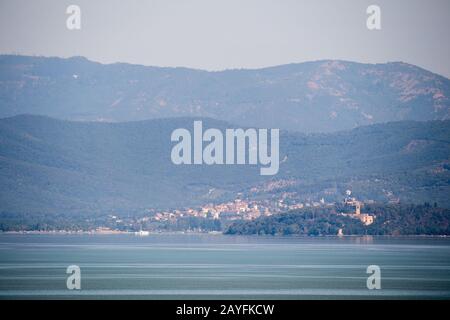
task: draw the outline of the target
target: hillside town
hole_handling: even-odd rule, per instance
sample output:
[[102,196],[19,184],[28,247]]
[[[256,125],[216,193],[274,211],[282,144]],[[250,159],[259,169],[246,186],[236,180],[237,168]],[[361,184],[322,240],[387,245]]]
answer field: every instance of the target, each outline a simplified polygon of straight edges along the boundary
[[[323,198],[313,201],[307,201],[301,202],[296,200],[296,194],[292,192],[282,192],[279,196],[273,199],[253,200],[244,198],[241,194],[235,199],[231,201],[218,203],[210,203],[197,207],[190,207],[181,209],[167,210],[161,210],[161,211],[149,209],[147,213],[141,216],[132,218],[128,217],[123,218],[116,215],[109,215],[108,219],[112,228],[97,228],[96,231],[102,233],[108,233],[112,231],[116,228],[135,230],[138,235],[146,235],[145,229],[149,228],[150,225],[158,223],[164,226],[171,225],[176,225],[183,221],[199,221],[220,221],[226,224],[235,221],[250,221],[262,217],[267,217],[291,211],[310,208],[315,209],[336,207],[336,202],[328,202]],[[361,207],[366,203],[373,203],[373,201],[359,201],[355,197],[351,197],[351,191],[347,190],[347,196],[340,204],[348,209],[337,214],[360,220],[362,224],[368,226],[374,222],[375,216],[361,211]],[[205,230],[201,227],[192,226],[188,224],[185,231],[212,231],[210,230]]]

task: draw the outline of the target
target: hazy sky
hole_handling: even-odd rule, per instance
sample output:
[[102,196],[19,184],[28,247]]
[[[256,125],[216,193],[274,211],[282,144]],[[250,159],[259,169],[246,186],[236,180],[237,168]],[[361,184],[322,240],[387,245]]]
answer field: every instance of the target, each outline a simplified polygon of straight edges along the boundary
[[[232,68],[254,68],[296,62],[324,59],[340,59],[373,63],[377,62],[402,61],[415,64],[450,78],[450,0],[314,0],[307,1],[293,0],[129,0],[125,1],[115,0],[0,0],[0,52],[65,57],[80,55],[99,62],[125,62],[159,66],[181,66],[212,70]],[[369,31],[366,27],[366,9],[371,3],[381,6],[382,31]],[[67,30],[66,25],[66,7],[72,3],[81,7],[81,30]]]

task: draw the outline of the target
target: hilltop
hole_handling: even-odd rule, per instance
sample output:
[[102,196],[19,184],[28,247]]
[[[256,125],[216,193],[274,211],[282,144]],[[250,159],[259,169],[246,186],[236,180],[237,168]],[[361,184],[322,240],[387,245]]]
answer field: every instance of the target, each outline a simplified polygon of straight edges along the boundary
[[241,69],[213,72],[184,68],[164,68],[120,63],[112,64],[100,64],[81,57],[58,58],[0,55],[0,117],[8,117],[21,114],[34,114],[50,116],[58,119],[118,122],[173,117],[209,117],[243,126],[277,128],[302,132],[329,132],[351,129],[362,125],[409,120],[444,120],[450,118],[450,80],[410,64],[399,62],[379,64],[366,64],[334,60],[316,61],[249,70]]

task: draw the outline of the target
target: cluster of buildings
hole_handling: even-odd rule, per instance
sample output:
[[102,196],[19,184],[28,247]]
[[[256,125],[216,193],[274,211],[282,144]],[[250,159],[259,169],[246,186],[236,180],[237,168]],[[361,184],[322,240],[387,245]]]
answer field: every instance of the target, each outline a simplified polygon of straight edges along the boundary
[[238,199],[225,203],[215,204],[207,204],[198,208],[189,208],[182,210],[165,211],[156,213],[153,218],[155,221],[169,221],[184,217],[196,217],[216,219],[239,220],[241,219],[246,220],[251,220],[263,215],[271,215],[271,211],[268,207],[260,206],[258,202]]
[[282,193],[279,198],[273,199],[256,200],[240,199],[239,198],[232,201],[216,204],[207,204],[197,208],[189,208],[181,210],[164,211],[155,213],[152,219],[156,221],[174,221],[179,218],[188,217],[195,217],[215,219],[236,220],[252,220],[261,216],[268,216],[279,213],[297,209],[301,209],[305,207],[318,207],[322,206],[333,205],[333,203],[326,203],[323,198],[318,201],[305,202],[301,202],[293,200],[293,195],[289,193]]
[[342,213],[343,215],[348,216],[352,218],[359,219],[365,226],[372,224],[374,221],[375,216],[365,213],[361,213],[361,209],[362,203],[359,201],[354,197],[350,197],[351,193],[351,191],[347,190],[347,196],[344,201],[345,204],[351,206],[355,207],[355,212],[353,213]]

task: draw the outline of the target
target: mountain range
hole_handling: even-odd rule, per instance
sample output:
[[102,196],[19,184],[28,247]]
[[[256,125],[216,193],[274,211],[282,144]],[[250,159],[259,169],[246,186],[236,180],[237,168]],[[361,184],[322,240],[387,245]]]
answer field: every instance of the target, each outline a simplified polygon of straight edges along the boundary
[[[230,200],[239,196],[266,199],[291,191],[306,201],[325,199],[330,202],[342,200],[346,189],[352,189],[361,200],[396,201],[411,203],[435,202],[444,207],[450,207],[450,80],[415,66],[401,62],[370,64],[330,60],[291,64],[252,70],[229,70],[213,72],[183,68],[152,67],[122,63],[102,64],[81,57],[61,58],[8,55],[0,55],[0,213],[58,213],[133,212],[156,208],[176,208]],[[202,120],[205,128],[280,128],[280,172],[274,177],[259,176],[259,166],[224,165],[220,166],[176,166],[171,161],[171,132],[177,128],[192,128],[194,120]]]
[[344,61],[330,60],[291,64],[252,70],[241,69],[212,72],[183,68],[150,67],[120,63],[112,64],[102,64],[79,57],[65,59],[27,56],[0,55],[0,117],[9,117],[22,114],[44,115],[60,119],[115,122],[132,121],[174,117],[204,117],[222,120],[241,126],[277,128],[302,132],[329,132],[352,129],[358,126],[394,121],[415,120],[450,120],[450,80],[410,64],[399,62],[380,64],[364,64]]

